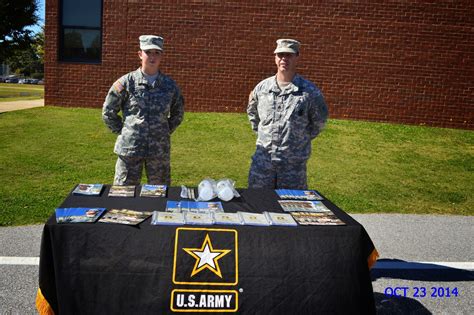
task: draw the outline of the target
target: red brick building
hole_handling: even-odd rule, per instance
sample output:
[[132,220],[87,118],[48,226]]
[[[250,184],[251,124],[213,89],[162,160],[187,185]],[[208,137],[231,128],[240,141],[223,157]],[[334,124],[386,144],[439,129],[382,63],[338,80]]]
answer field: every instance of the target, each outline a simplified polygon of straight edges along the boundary
[[120,76],[139,67],[138,50],[138,37],[142,34],[158,34],[165,38],[165,55],[162,62],[162,71],[176,80],[186,98],[186,111],[244,112],[250,90],[261,80],[276,72],[272,53],[277,38],[295,38],[302,42],[299,72],[322,88],[330,109],[331,118],[356,119],[470,129],[474,129],[474,1],[457,1],[302,1],[277,0],[271,1],[178,0],[170,1],[108,0],[47,0],[46,5],[46,51],[45,66],[46,80],[45,101],[47,105],[68,106],[101,107],[109,87]]

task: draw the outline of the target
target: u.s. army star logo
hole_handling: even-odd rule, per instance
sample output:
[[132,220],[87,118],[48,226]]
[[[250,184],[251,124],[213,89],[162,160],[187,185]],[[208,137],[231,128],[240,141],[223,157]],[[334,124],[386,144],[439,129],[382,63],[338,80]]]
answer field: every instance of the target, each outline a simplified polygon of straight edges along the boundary
[[184,227],[176,229],[173,269],[173,284],[201,285],[225,285],[229,286],[238,284],[238,245],[237,230],[229,229],[207,228],[193,228]]
[[192,277],[204,269],[208,269],[217,275],[222,278],[221,271],[218,262],[218,260],[230,252],[232,250],[222,249],[214,249],[210,239],[209,234],[207,234],[205,239],[200,249],[196,248],[184,248],[182,249],[195,258],[196,260],[191,276]]

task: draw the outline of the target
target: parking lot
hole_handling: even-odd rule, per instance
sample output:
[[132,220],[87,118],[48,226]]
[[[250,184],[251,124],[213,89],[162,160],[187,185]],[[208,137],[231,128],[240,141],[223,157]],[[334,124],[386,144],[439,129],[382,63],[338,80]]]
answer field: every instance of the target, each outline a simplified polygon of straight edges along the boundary
[[0,77],[0,83],[4,83],[21,84],[40,84],[40,85],[44,84],[44,81],[42,79],[30,78],[24,78],[13,75],[11,75],[4,77]]
[[[473,248],[467,240],[472,239],[473,218],[462,216],[406,215],[396,214],[353,214],[354,218],[363,224],[373,241],[381,256],[371,273],[377,314],[471,314],[474,306],[472,298],[473,286]],[[0,227],[0,271],[3,275],[0,279],[0,314],[35,314],[34,302],[38,286],[38,264],[40,252],[42,225],[7,227]],[[449,290],[450,294],[439,295]],[[435,287],[437,294],[433,295]],[[456,226],[456,233],[452,231]]]

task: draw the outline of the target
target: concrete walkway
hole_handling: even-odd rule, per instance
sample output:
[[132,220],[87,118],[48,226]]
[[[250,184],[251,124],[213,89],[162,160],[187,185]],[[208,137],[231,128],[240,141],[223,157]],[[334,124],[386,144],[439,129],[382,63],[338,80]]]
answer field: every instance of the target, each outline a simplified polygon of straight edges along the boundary
[[5,112],[13,111],[16,110],[27,109],[36,107],[40,107],[44,106],[44,99],[39,99],[37,100],[25,100],[6,102],[0,102],[0,113]]

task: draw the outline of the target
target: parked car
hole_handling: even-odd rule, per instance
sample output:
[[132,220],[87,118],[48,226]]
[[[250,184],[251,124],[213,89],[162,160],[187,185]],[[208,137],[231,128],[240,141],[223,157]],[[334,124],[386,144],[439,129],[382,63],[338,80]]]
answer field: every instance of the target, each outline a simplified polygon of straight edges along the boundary
[[0,83],[1,83],[5,82],[5,78],[1,77],[0,78]]
[[21,84],[38,84],[39,80],[40,79],[24,78],[23,79],[19,79],[18,83]]
[[18,78],[14,76],[9,76],[5,79],[5,83],[17,83],[19,82],[19,78]]

